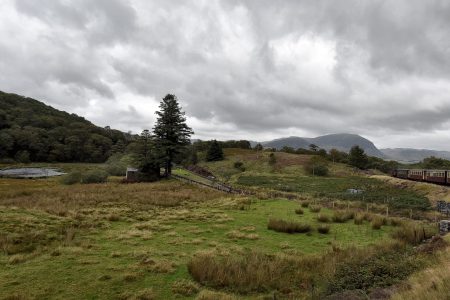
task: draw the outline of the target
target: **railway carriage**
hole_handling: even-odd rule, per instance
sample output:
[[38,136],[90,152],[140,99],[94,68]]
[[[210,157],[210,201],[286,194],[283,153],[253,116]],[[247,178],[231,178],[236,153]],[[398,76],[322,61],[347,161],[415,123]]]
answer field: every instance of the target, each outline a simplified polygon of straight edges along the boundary
[[450,170],[435,170],[413,169],[397,169],[392,172],[392,176],[399,178],[413,180],[417,181],[421,181],[439,184],[443,184],[450,185]]
[[397,169],[399,170],[395,170],[394,175],[395,177],[407,179],[409,174],[409,170],[407,169]]
[[413,170],[409,170],[408,177],[410,179],[420,181],[424,181],[425,179],[425,171],[423,170],[415,169],[411,169]]
[[445,184],[447,181],[447,171],[443,170],[426,170],[425,173],[425,181],[428,182],[432,182],[436,183]]

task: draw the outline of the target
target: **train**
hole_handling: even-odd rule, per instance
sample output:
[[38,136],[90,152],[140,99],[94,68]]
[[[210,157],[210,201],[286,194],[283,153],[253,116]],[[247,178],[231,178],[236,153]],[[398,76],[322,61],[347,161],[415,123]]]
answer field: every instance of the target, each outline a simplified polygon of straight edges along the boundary
[[450,185],[450,170],[438,170],[416,169],[397,169],[392,172],[392,176],[394,177],[411,180],[418,181],[428,182],[438,184],[446,185]]

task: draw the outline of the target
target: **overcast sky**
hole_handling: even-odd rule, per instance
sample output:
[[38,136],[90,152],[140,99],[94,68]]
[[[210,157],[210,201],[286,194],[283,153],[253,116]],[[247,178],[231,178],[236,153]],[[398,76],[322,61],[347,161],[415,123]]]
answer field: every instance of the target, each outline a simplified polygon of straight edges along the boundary
[[136,132],[152,127],[159,101],[168,93],[174,93],[179,99],[198,138],[267,140],[285,136],[308,136],[346,132],[360,134],[372,140],[379,147],[411,147],[450,150],[450,1],[416,0],[368,1],[234,0],[227,1],[113,0],[0,0],[0,90],[33,97],[57,108],[78,114],[98,125]]

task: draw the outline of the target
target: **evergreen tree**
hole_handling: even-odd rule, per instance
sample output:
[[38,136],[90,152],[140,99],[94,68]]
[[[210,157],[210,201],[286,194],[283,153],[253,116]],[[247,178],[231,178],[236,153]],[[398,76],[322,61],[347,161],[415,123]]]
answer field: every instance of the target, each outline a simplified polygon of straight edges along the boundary
[[319,148],[320,147],[314,144],[310,144],[309,147],[310,150],[315,152],[318,151]]
[[224,154],[221,145],[215,140],[213,140],[207,152],[206,159],[208,161],[219,161],[224,159]]
[[136,160],[135,164],[143,176],[142,180],[149,181],[154,181],[160,178],[160,169],[162,158],[161,160],[162,155],[157,147],[155,139],[151,134],[149,130],[143,130],[136,144],[133,148]]
[[356,145],[350,149],[348,160],[349,160],[349,164],[360,169],[364,169],[367,168],[369,161],[367,156],[362,148]]
[[153,130],[158,146],[164,154],[165,176],[169,176],[171,173],[172,163],[175,155],[181,151],[186,146],[190,144],[190,137],[193,133],[190,127],[187,126],[186,122],[185,113],[181,111],[179,104],[175,95],[167,94],[162,100],[160,104],[160,111],[155,112],[158,116],[156,124]]
[[197,165],[198,161],[198,157],[197,150],[193,147],[190,159],[191,164],[193,165]]
[[258,152],[258,151],[262,151],[263,150],[263,146],[259,143],[253,148]]

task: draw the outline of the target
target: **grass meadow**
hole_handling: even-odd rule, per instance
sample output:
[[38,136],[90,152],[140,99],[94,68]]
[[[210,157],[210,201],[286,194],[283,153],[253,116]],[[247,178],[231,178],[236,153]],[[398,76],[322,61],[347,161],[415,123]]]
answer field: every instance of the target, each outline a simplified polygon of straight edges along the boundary
[[[336,166],[343,174],[322,178],[305,176],[297,164],[306,158],[288,156],[277,161],[278,166],[269,166],[264,155],[254,158],[253,152],[235,150],[235,155],[222,162],[209,164],[210,169],[221,177],[234,172],[227,180],[255,191],[253,196],[231,195],[207,188],[187,184],[173,179],[152,183],[123,184],[119,177],[110,177],[107,183],[62,185],[59,178],[28,180],[0,178],[0,299],[40,299],[44,298],[71,299],[260,299],[268,298],[315,299],[331,295],[346,295],[347,289],[357,290],[367,296],[375,291],[408,281],[411,287],[419,288],[416,282],[426,275],[420,275],[443,257],[415,250],[421,239],[432,237],[436,228],[424,222],[385,216],[383,204],[376,204],[370,209],[362,203],[333,196],[330,191],[354,185],[354,180],[372,183],[365,177],[358,177],[343,166]],[[59,166],[69,171],[83,171],[83,165],[66,164]],[[289,200],[269,192],[280,191],[297,195]],[[245,171],[233,169],[233,162],[244,159]],[[280,188],[279,182],[291,184],[295,189],[287,191]],[[404,287],[399,299],[405,299],[413,290]],[[327,180],[342,180],[343,184],[323,184]],[[85,165],[88,169],[102,168],[102,165]],[[400,193],[386,188],[385,193]],[[255,178],[258,171],[265,179]]]

